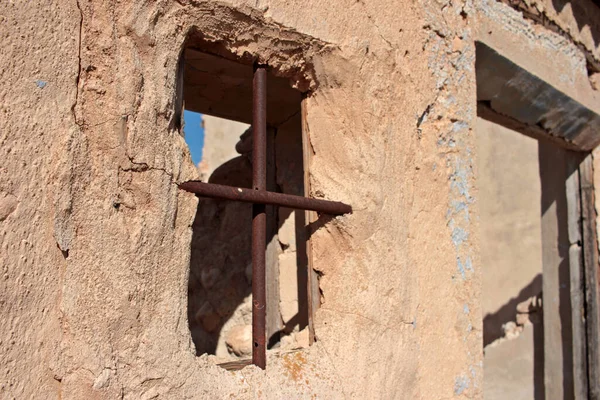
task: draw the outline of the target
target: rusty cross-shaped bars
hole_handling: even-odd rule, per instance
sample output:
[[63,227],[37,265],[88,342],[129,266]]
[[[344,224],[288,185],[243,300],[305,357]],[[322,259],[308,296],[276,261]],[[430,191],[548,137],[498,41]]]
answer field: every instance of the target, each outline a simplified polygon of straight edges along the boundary
[[252,125],[253,145],[252,161],[253,169],[253,189],[248,189],[205,183],[198,181],[190,181],[180,184],[179,188],[196,194],[200,196],[237,201],[253,203],[252,240],[252,331],[253,348],[252,359],[253,364],[263,369],[266,367],[266,277],[265,273],[266,229],[267,224],[265,206],[271,205],[315,211],[328,214],[339,215],[352,212],[351,206],[340,202],[322,200],[266,191],[267,170],[267,135],[266,131],[267,71],[265,66],[255,66],[253,80],[253,121]]

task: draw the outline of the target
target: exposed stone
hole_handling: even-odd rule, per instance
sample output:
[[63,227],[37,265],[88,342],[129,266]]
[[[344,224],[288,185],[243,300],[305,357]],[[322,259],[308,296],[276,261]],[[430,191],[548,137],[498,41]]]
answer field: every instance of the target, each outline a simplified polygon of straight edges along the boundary
[[530,319],[530,315],[528,313],[522,314],[520,313],[516,315],[516,324],[520,326],[523,326],[531,323]]
[[[251,205],[242,203],[226,202],[210,199],[201,199],[198,204],[193,236],[189,284],[188,315],[201,315],[201,319],[189,319],[190,330],[198,354],[204,353],[226,355],[227,351],[223,337],[227,336],[228,322],[239,321],[245,311],[239,306],[251,307],[243,301],[250,292],[251,288],[247,275],[247,268],[251,260],[250,244],[251,240]],[[251,166],[247,158],[238,156],[217,167],[208,179],[213,183],[244,187],[251,187]],[[228,146],[234,146],[228,142]]]
[[252,353],[252,325],[239,325],[231,328],[227,334],[226,338],[226,342],[229,352],[234,354],[237,356],[246,356]]
[[538,298],[537,296],[533,296],[517,304],[516,309],[517,313],[523,314],[528,313],[529,313],[536,310],[539,306],[538,305]]
[[306,328],[294,334],[294,338],[298,348],[304,348],[309,346],[309,337],[310,333],[308,328]]
[[96,378],[93,385],[94,389],[101,389],[107,387],[109,383],[109,380],[111,376],[111,370],[107,369],[104,369]]
[[594,32],[597,32],[600,28],[600,8],[593,2],[586,2],[568,7],[564,5],[559,6],[551,0],[500,0],[509,6],[522,12],[525,18],[533,21],[551,31],[555,32],[571,42],[576,44],[589,61],[596,69],[600,67],[600,48],[597,37]]
[[594,90],[599,91],[600,89],[600,72],[596,72],[592,74],[589,77],[591,85]]
[[502,327],[504,331],[504,335],[506,339],[514,339],[518,337],[522,331],[523,328],[515,322],[514,321],[510,321],[506,323],[505,323]]
[[305,348],[309,346],[309,336],[310,334],[308,328],[304,328],[303,330],[291,333],[281,338],[281,349],[284,351],[295,350]]
[[18,199],[14,195],[7,193],[0,193],[0,222],[4,221],[16,208],[18,204]]

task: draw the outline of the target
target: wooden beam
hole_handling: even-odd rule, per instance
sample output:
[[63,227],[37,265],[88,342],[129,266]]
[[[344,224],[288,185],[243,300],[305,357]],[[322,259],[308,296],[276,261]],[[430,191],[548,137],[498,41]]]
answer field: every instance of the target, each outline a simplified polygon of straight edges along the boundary
[[587,344],[588,375],[589,389],[588,395],[590,399],[600,399],[600,308],[599,283],[598,248],[596,233],[596,217],[593,181],[593,159],[590,153],[580,165],[579,174],[581,192],[583,255],[584,261],[586,312]]
[[[278,335],[283,326],[282,322],[280,309],[279,274],[279,260],[280,246],[278,236],[278,206],[266,206],[267,222],[267,237],[266,260],[266,289],[267,307],[266,322],[267,344],[268,345],[279,341],[279,337],[273,337],[273,335]],[[275,140],[276,130],[273,128],[267,128],[267,190],[273,192],[277,192],[276,183],[276,161]]]
[[563,93],[485,44],[477,41],[476,49],[477,100],[489,102],[492,109],[503,115],[508,116],[529,126],[539,126],[549,136],[560,137],[573,144],[581,151],[588,151],[600,144],[600,115],[594,110]]
[[573,349],[573,376],[574,398],[578,400],[587,399],[588,391],[587,362],[587,340],[585,320],[585,290],[584,269],[582,245],[582,229],[581,198],[579,172],[579,165],[583,157],[581,153],[567,152],[567,169],[566,192],[568,212],[569,257],[570,285]]
[[544,359],[544,383],[546,395],[558,398],[572,398],[574,393],[573,384],[572,328],[570,284],[569,237],[567,198],[565,184],[567,180],[567,172],[566,151],[548,143],[539,142],[540,175],[542,187],[542,233],[543,291]]
[[[318,275],[313,266],[312,243],[309,231],[306,233],[307,273],[308,326],[309,330],[309,344],[313,344],[315,340],[314,315],[320,304],[320,293],[319,288]],[[312,147],[310,143],[310,138],[309,129],[307,121],[307,99],[303,98],[301,104],[302,128],[303,161],[304,177],[304,196],[310,197],[310,176],[309,171],[312,155]],[[317,214],[313,211],[306,210],[305,213],[305,220],[307,228],[318,219]]]
[[[186,49],[184,57],[183,78],[183,93],[186,110],[202,113],[250,124],[252,123],[252,66],[243,64],[210,54],[191,49]],[[298,111],[298,105],[301,100],[301,93],[293,88],[288,79],[276,77],[269,73],[267,77],[269,94],[267,100],[267,125],[277,127],[288,119]]]
[[478,101],[477,106],[477,113],[479,117],[532,138],[536,140],[551,143],[568,150],[579,151],[579,147],[574,144],[569,142],[563,138],[554,136],[551,135],[539,126],[531,126],[505,115],[503,115],[491,108],[488,103],[482,101]]

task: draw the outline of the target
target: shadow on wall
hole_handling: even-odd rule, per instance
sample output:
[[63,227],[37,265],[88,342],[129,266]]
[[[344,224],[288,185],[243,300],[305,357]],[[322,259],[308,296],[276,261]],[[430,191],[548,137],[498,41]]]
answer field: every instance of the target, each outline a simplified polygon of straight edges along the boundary
[[[538,146],[539,173],[541,184],[541,202],[543,273],[538,275],[497,311],[484,317],[483,323],[484,347],[504,337],[510,340],[515,338],[510,331],[511,327],[517,327],[527,323],[518,321],[527,314],[527,319],[533,324],[533,387],[535,399],[543,399],[546,391],[544,376],[545,363],[550,359],[552,368],[557,368],[554,359],[560,359],[562,363],[561,367],[562,387],[566,398],[573,394],[573,367],[569,255],[568,220],[567,214],[566,179],[577,170],[568,167],[567,158],[573,156],[554,145],[539,141]],[[550,290],[544,292],[542,308],[528,307],[528,299],[542,293],[542,288]]]
[[495,312],[485,315],[483,321],[483,332],[484,348],[496,340],[504,336],[504,332],[503,325],[511,321],[515,321],[517,310],[517,306],[521,303],[534,296],[540,295],[542,290],[542,274],[538,274],[528,285],[521,289],[517,295]]
[[[197,355],[214,354],[220,357],[248,356],[251,351],[250,330],[252,321],[251,308],[252,264],[251,253],[252,231],[252,204],[205,198],[199,198],[196,216],[193,225],[188,293],[188,322]],[[276,346],[282,337],[292,332],[297,326],[300,331],[308,325],[307,278],[308,261],[306,255],[306,246],[304,213],[282,208],[277,212],[267,210],[280,228],[288,218],[295,218],[295,264],[297,287],[298,313],[280,324],[281,329],[270,333],[268,348]],[[246,188],[252,188],[251,145],[244,140],[250,135],[245,135],[235,148],[241,155],[226,162],[217,168],[208,179],[210,183]],[[267,233],[267,243],[274,242],[279,250],[281,244],[277,235],[279,228]],[[278,312],[279,304],[274,306],[270,304],[268,312]]]
[[573,346],[569,249],[570,249],[566,185],[567,181],[572,174],[577,173],[577,163],[571,163],[567,160],[574,157],[574,153],[570,153],[554,145],[539,141],[539,166],[542,189],[542,228],[545,233],[543,240],[544,268],[544,293],[550,291],[551,295],[547,295],[544,299],[546,332],[544,348],[549,352],[562,353],[560,358],[550,354],[550,364],[557,366],[559,358],[562,362],[562,386],[565,399],[572,397],[574,392],[573,383]]
[[[235,311],[251,292],[251,230],[252,208],[251,204],[204,198],[199,198],[196,216],[193,225],[188,293],[188,321],[197,356],[206,353],[215,355],[222,326],[232,317]],[[247,188],[252,186],[252,168],[248,159],[242,155],[225,163],[215,170],[208,182]],[[251,315],[243,315],[240,324],[245,325],[251,323]]]

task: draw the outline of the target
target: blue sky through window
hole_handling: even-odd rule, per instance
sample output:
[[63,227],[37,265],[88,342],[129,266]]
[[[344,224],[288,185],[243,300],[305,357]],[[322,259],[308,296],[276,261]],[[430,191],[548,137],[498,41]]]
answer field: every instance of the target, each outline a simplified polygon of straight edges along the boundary
[[204,130],[202,126],[202,114],[186,110],[184,110],[184,132],[185,140],[188,145],[194,165],[197,165],[202,159],[202,153],[204,142]]

